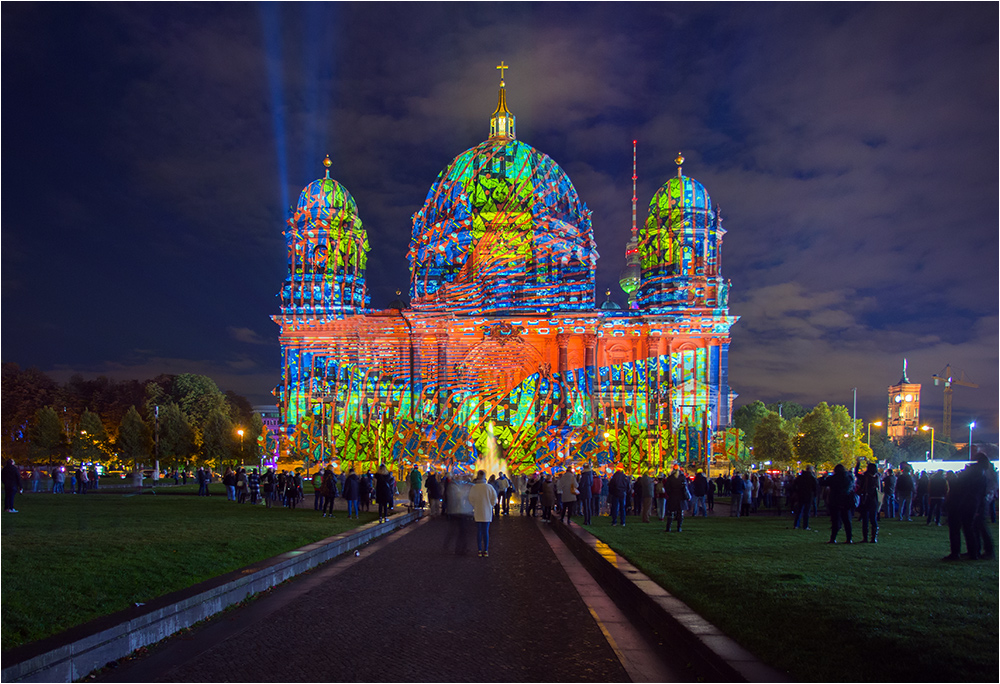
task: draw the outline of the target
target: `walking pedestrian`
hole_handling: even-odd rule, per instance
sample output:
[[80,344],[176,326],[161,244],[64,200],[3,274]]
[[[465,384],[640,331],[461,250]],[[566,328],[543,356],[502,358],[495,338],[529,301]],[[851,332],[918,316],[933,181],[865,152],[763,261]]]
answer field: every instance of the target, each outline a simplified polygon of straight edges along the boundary
[[489,529],[493,516],[494,509],[498,500],[495,488],[487,483],[485,470],[480,470],[469,492],[469,501],[473,509],[473,515],[477,528],[477,548],[479,557],[489,557]]
[[796,508],[793,528],[799,528],[801,523],[802,530],[809,530],[809,515],[817,494],[818,482],[812,471],[812,465],[807,465],[805,469],[796,477],[793,483],[796,500]]
[[674,469],[666,481],[665,486],[667,501],[667,520],[665,532],[670,532],[672,520],[677,519],[677,532],[682,532],[683,512],[691,493],[688,489],[686,478],[680,469]]
[[591,525],[593,494],[592,494],[594,475],[590,464],[585,464],[580,475],[578,486],[580,493],[579,499],[583,518],[583,525]]
[[334,517],[335,500],[337,496],[337,480],[332,465],[328,465],[325,471],[321,471],[321,481],[319,491],[324,503],[322,510],[324,517]]
[[702,517],[707,517],[707,510],[706,500],[709,490],[709,482],[702,469],[698,469],[691,486],[694,503],[693,515],[697,516],[701,511]]
[[556,496],[555,487],[550,475],[548,473],[544,474],[540,492],[540,502],[542,509],[542,520],[547,523],[551,523],[551,511],[556,502]]
[[734,473],[729,483],[729,488],[731,496],[731,506],[730,517],[740,517],[744,493],[745,486],[743,478],[738,473]]
[[430,471],[428,474],[424,484],[427,491],[427,498],[430,505],[429,515],[434,516],[439,515],[441,511],[441,486],[434,471]]

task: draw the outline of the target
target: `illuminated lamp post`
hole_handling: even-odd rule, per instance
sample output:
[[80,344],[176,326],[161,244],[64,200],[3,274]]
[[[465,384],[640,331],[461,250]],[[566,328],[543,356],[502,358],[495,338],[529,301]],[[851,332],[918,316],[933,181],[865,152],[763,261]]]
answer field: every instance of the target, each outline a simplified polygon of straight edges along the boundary
[[933,461],[934,459],[934,428],[926,425],[921,427],[921,430],[925,431],[930,430],[931,434],[931,439],[930,460]]
[[880,427],[883,425],[883,422],[881,421],[869,422],[868,427],[868,446],[871,447],[871,429],[872,425]]
[[969,425],[969,458],[971,462],[973,456],[972,449],[972,441],[973,429],[976,425],[975,421],[971,421]]
[[236,431],[240,438],[240,460],[242,465],[243,460],[243,456],[244,434],[244,430],[241,428]]

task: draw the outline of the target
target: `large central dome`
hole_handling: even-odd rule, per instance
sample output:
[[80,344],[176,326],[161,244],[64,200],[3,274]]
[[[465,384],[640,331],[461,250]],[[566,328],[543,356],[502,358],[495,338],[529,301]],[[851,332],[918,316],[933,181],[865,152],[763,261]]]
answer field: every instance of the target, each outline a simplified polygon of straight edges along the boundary
[[[513,116],[506,111],[503,86],[490,139],[460,154],[442,171],[428,192],[424,205],[413,217],[413,232],[408,258],[411,269],[411,302],[414,309],[468,312],[537,311],[592,309],[594,305],[594,280],[597,256],[589,213],[565,172],[548,156],[513,138]],[[506,126],[495,123],[500,112],[508,115]]]

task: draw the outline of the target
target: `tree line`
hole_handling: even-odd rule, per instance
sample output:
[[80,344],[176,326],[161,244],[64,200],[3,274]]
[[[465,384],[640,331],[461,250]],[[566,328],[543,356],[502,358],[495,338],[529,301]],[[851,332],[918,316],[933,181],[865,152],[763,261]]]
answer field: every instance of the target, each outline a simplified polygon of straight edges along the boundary
[[[906,436],[897,443],[887,437],[885,418],[880,426],[871,426],[871,445],[868,444],[869,426],[861,420],[854,421],[846,406],[821,403],[809,410],[794,402],[765,404],[757,399],[733,412],[732,427],[739,430],[746,448],[740,451],[737,459],[740,466],[758,465],[769,461],[775,469],[794,470],[809,463],[821,470],[832,470],[838,462],[852,469],[860,461],[887,463],[896,466],[905,461],[925,461],[930,450],[931,432],[918,431]],[[935,436],[934,458],[946,460],[956,457],[956,449],[950,439]]]
[[114,381],[102,376],[91,381],[75,375],[62,386],[35,368],[21,369],[16,363],[2,364],[2,455],[22,464],[74,461],[100,463],[112,469],[131,469],[157,458],[162,468],[208,465],[219,468],[228,463],[257,463],[262,452],[263,423],[246,398],[230,391],[223,393],[211,378],[197,374],[161,375],[146,381]]

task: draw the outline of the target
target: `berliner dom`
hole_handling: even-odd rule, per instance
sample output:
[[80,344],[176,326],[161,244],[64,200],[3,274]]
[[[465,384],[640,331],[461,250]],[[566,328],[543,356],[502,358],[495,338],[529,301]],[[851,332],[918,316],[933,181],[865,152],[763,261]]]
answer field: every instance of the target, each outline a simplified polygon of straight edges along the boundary
[[469,469],[488,452],[498,454],[508,472],[518,473],[588,462],[596,466],[621,465],[630,472],[678,464],[709,465],[716,435],[729,425],[734,394],[728,384],[729,329],[738,319],[728,315],[727,287],[721,278],[721,221],[703,185],[679,172],[654,194],[645,224],[636,225],[635,143],[633,147],[632,231],[622,234],[627,264],[618,281],[628,297],[625,308],[613,301],[610,289],[599,306],[594,298],[598,255],[589,211],[563,169],[548,156],[516,138],[515,116],[508,107],[505,78],[501,77],[497,106],[489,119],[489,138],[458,155],[439,173],[413,217],[409,252],[409,304],[400,295],[386,310],[371,309],[364,281],[369,244],[353,197],[327,172],[305,188],[285,230],[288,268],[278,315],[283,377],[275,391],[282,420],[279,437],[283,456],[366,469],[379,465]]

